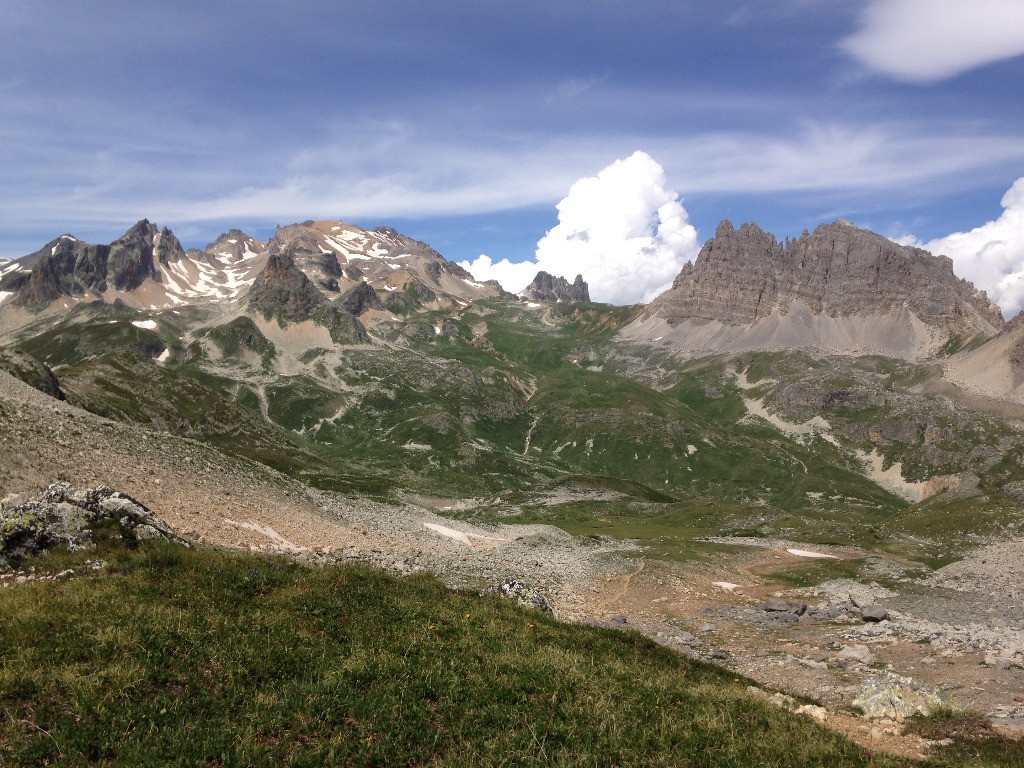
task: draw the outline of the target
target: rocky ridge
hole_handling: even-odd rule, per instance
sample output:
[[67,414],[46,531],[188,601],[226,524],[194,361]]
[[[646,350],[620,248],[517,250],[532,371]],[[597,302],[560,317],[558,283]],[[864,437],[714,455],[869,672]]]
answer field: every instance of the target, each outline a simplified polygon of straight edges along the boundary
[[737,228],[724,220],[693,263],[685,265],[669,290],[654,300],[641,318],[623,334],[625,338],[656,340],[691,354],[742,351],[752,349],[813,347],[840,354],[880,354],[918,360],[949,344],[960,345],[970,339],[992,337],[1004,326],[1001,313],[983,292],[954,274],[951,259],[897,243],[841,220],[781,242],[752,223]]
[[584,281],[582,275],[577,275],[574,282],[570,284],[565,277],[556,277],[545,271],[539,271],[532,282],[519,294],[523,299],[542,302],[559,303],[590,302],[588,283]]
[[279,228],[266,244],[234,228],[201,249],[184,250],[174,233],[143,219],[110,245],[89,245],[66,233],[27,257],[0,265],[0,327],[12,331],[45,317],[97,300],[111,303],[117,300],[134,309],[167,310],[196,306],[231,317],[244,310],[286,323],[313,320],[330,329],[339,343],[366,342],[365,330],[350,318],[360,315],[363,323],[390,322],[419,311],[462,306],[475,299],[503,295],[497,283],[478,283],[465,269],[445,259],[431,247],[384,226],[370,231],[337,221],[310,221]]

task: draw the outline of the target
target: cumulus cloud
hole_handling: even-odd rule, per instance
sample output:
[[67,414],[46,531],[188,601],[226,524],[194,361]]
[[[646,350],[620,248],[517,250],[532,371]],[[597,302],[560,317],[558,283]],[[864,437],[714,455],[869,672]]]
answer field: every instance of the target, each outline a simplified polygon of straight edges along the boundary
[[943,80],[984,65],[1024,54],[1024,4],[1019,0],[869,0],[861,15],[859,29],[841,42],[841,47],[871,70],[901,81],[927,83]]
[[486,254],[462,265],[480,279],[496,279],[508,290],[521,291],[541,269],[570,280],[580,273],[589,284],[591,297],[596,301],[620,304],[648,301],[667,288],[685,263],[695,256],[698,249],[697,234],[675,192],[668,189],[664,169],[646,153],[638,151],[629,157],[616,161],[594,176],[577,180],[557,206],[559,222],[538,243],[534,260],[515,263],[505,259],[494,263]]
[[999,217],[967,232],[958,232],[924,243],[914,243],[936,254],[945,254],[953,259],[956,272],[987,292],[990,299],[1000,306],[1005,316],[1009,318],[1024,308],[1024,177],[1020,177],[1000,200],[1004,210]]

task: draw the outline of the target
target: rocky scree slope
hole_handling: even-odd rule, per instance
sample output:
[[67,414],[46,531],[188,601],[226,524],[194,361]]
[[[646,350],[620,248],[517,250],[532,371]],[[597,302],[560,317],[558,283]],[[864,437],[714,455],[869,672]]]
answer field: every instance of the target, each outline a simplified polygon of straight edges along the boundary
[[970,339],[992,337],[1004,326],[1001,313],[983,292],[954,274],[951,259],[898,244],[841,220],[781,243],[752,223],[737,228],[724,220],[693,263],[685,266],[669,290],[653,301],[645,314],[623,335],[627,338],[661,341],[691,355],[759,349],[809,347],[842,354],[880,354],[907,359],[923,359],[949,344],[954,350]]

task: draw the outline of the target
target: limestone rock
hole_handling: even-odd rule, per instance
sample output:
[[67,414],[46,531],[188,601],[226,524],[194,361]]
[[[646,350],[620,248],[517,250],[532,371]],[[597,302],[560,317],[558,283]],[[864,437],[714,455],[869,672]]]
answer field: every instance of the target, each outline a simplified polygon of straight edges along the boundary
[[544,302],[559,303],[590,302],[588,285],[583,279],[582,275],[577,275],[572,285],[563,277],[556,277],[545,271],[539,271],[530,285],[519,294],[525,299]]
[[[702,337],[699,343],[709,351],[802,346],[854,352],[871,351],[872,345],[893,356],[912,358],[936,351],[946,340],[994,336],[1004,324],[1000,309],[970,283],[955,276],[951,259],[899,244],[843,221],[820,226],[812,233],[804,232],[798,239],[780,242],[753,223],[736,228],[724,220],[693,263],[685,266],[669,290],[650,303],[647,314],[636,322],[638,335],[648,322],[652,334],[669,337],[671,328],[685,327],[687,336]],[[669,329],[651,324],[658,319],[668,323]]]
[[482,591],[482,595],[501,595],[511,599],[524,607],[535,609],[548,613],[553,612],[546,599],[539,591],[515,579],[507,579],[497,584],[486,588]]
[[866,666],[875,663],[875,657],[866,645],[858,644],[848,646],[843,646],[838,653],[838,659],[845,661],[852,661]]
[[883,673],[867,679],[862,683],[859,693],[852,703],[863,711],[865,717],[869,719],[889,718],[893,720],[902,720],[918,713],[926,716],[937,709],[951,707],[951,702],[948,697],[929,687],[917,684],[913,679],[889,673]]

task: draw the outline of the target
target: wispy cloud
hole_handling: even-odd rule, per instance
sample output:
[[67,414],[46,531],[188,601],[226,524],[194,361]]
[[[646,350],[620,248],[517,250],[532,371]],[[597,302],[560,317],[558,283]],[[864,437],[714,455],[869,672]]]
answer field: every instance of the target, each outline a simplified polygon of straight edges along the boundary
[[858,30],[841,42],[841,47],[870,70],[898,80],[916,83],[930,83],[946,79],[982,66],[1024,54],[1024,4],[1019,0],[870,0],[861,15]]
[[[245,115],[226,114],[200,122],[188,111],[161,104],[112,122],[107,116],[114,105],[86,102],[59,103],[43,100],[18,105],[32,116],[0,125],[0,161],[10,182],[0,186],[0,205],[11,220],[61,222],[61,228],[80,222],[129,221],[143,215],[174,223],[232,219],[284,221],[319,216],[359,218],[418,217],[490,212],[535,205],[553,205],[574,181],[640,147],[664,165],[669,183],[683,194],[892,189],[920,189],[922,196],[946,183],[962,184],[965,173],[978,180],[1009,163],[1024,163],[1024,137],[951,126],[937,129],[920,122],[863,126],[806,122],[797,130],[697,131],[673,135],[500,132],[436,130],[436,123],[346,117],[344,112],[327,112],[310,133],[267,142],[263,124],[251,125]],[[59,118],[63,111],[76,116],[73,132]]]

